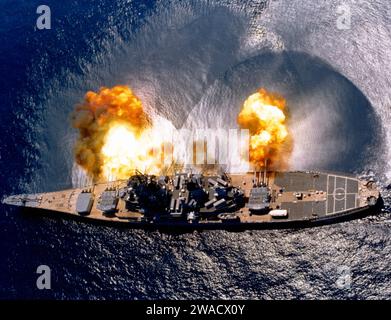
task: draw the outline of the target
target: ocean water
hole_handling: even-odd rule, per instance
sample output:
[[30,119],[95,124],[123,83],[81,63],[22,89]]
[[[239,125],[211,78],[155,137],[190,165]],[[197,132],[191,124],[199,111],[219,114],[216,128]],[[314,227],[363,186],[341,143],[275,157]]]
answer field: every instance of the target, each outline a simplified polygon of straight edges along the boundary
[[[37,30],[35,26],[39,1],[15,1],[5,0],[0,5],[4,17],[0,24],[0,109],[0,196],[14,193],[51,191],[83,184],[84,178],[74,165],[72,147],[77,133],[70,126],[70,114],[87,90],[97,90],[101,86],[124,84],[131,86],[147,108],[170,121],[177,127],[233,127],[242,101],[259,87],[280,92],[287,100],[290,113],[289,124],[294,140],[291,168],[346,171],[375,179],[382,191],[386,207],[376,214],[359,220],[303,230],[266,230],[238,232],[212,231],[181,233],[121,229],[21,213],[18,209],[0,206],[0,298],[109,299],[201,298],[302,299],[391,299],[390,201],[391,197],[391,95],[390,19],[391,5],[388,1],[343,1],[343,8],[338,1],[163,1],[45,1],[52,11],[52,30]],[[36,289],[36,268],[43,263],[52,269],[52,290]],[[341,20],[341,16],[348,13],[349,19]]]

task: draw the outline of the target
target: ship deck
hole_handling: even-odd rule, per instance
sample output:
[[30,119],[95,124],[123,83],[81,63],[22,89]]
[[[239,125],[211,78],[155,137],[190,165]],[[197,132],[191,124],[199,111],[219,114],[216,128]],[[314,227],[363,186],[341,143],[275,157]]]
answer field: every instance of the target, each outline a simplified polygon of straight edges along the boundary
[[[265,176],[261,172],[238,175],[229,174],[230,184],[241,187],[246,198],[250,196],[250,191],[256,181],[265,181],[269,185],[271,198],[270,209],[280,209],[288,211],[287,217],[274,217],[266,213],[255,213],[248,208],[247,204],[235,213],[237,218],[236,222],[246,224],[259,224],[270,223],[275,225],[296,222],[323,220],[329,220],[336,217],[364,210],[370,207],[369,198],[379,199],[380,195],[374,184],[353,177],[332,173],[304,172],[270,172]],[[120,200],[116,206],[116,210],[109,214],[103,214],[99,208],[100,198],[103,192],[109,188],[113,190],[119,190],[126,187],[126,180],[109,183],[96,184],[88,188],[72,189],[54,192],[26,195],[11,196],[5,199],[4,203],[25,207],[42,209],[78,217],[106,222],[127,223],[133,225],[138,223],[145,225],[142,213],[127,210],[125,201]],[[93,203],[89,214],[81,215],[76,210],[76,203],[80,192],[92,191]],[[197,221],[197,225],[202,226],[207,224],[218,225],[228,223],[217,219],[204,218]],[[188,222],[170,217],[160,224],[163,225],[185,224]]]

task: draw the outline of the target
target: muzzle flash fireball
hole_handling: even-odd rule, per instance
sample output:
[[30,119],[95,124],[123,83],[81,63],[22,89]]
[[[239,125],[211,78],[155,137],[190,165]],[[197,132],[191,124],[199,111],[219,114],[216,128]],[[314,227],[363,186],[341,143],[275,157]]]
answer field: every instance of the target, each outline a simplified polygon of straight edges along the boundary
[[285,99],[277,94],[268,92],[264,89],[260,89],[259,91],[249,96],[245,102],[242,109],[239,114],[237,120],[240,127],[244,129],[249,129],[250,135],[250,142],[249,151],[250,161],[256,168],[263,167],[267,160],[268,168],[283,169],[287,167],[287,162],[291,153],[291,149],[292,140],[286,125],[286,115],[283,113],[286,112],[286,103]]
[[98,93],[88,91],[83,102],[77,106],[73,116],[73,126],[79,130],[79,136],[76,142],[75,149],[76,162],[91,176],[96,180],[107,180],[127,178],[137,170],[153,173],[158,173],[161,167],[161,157],[159,153],[161,142],[152,134],[153,122],[144,110],[141,102],[127,86],[116,86],[112,88],[101,88]]

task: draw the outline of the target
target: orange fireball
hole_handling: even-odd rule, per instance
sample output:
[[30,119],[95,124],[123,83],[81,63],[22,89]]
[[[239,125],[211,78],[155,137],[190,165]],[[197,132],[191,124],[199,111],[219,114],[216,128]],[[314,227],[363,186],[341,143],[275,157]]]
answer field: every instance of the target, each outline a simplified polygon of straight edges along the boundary
[[153,173],[158,173],[161,167],[161,157],[159,153],[161,141],[154,136],[152,130],[152,121],[143,109],[141,101],[135,96],[129,87],[119,85],[112,88],[101,88],[98,93],[89,91],[85,96],[84,102],[77,106],[73,116],[73,126],[79,130],[79,136],[75,146],[75,152],[76,162],[92,177],[96,180],[110,180],[126,178],[137,170]]
[[288,157],[291,151],[291,139],[286,124],[286,114],[284,113],[286,106],[286,102],[284,98],[274,93],[269,93],[264,89],[260,89],[259,91],[249,96],[244,103],[243,107],[238,116],[237,120],[240,127],[244,129],[248,129],[250,133],[250,145],[249,149],[250,161],[257,167],[264,167],[266,160],[269,167],[278,168],[282,168],[286,166]]

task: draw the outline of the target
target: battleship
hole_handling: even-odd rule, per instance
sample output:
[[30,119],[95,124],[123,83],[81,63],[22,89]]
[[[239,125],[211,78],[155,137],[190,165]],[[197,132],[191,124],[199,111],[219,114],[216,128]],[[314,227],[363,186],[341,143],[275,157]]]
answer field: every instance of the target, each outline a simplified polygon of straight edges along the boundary
[[243,174],[226,174],[207,175],[187,173],[176,173],[170,176],[157,176],[137,173],[126,180],[102,183],[97,183],[89,187],[71,189],[54,192],[14,195],[6,197],[1,201],[5,204],[26,208],[28,213],[43,212],[50,216],[62,215],[89,221],[116,224],[133,228],[171,228],[212,229],[251,229],[309,227],[352,219],[374,212],[382,203],[379,191],[374,182],[343,174],[324,172],[301,171],[269,172],[265,170]]

